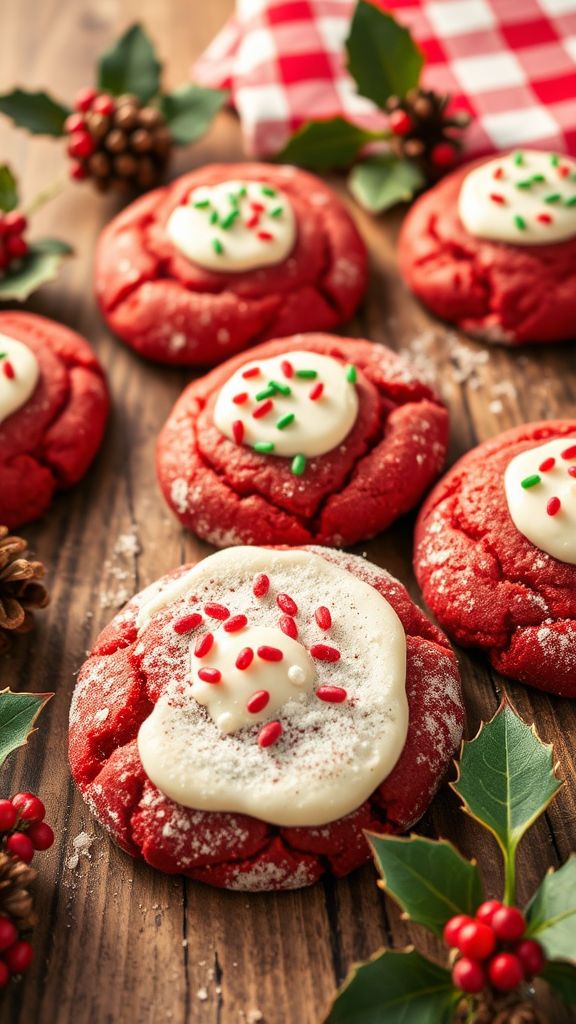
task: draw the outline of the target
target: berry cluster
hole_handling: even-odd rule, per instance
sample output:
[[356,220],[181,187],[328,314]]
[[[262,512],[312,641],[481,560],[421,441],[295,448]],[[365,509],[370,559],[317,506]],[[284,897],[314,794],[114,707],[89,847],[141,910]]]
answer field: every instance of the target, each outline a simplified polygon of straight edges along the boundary
[[545,962],[543,951],[539,943],[532,939],[523,938],[527,922],[518,908],[507,906],[496,900],[489,900],[479,905],[474,918],[464,915],[457,915],[449,920],[444,929],[444,940],[459,953],[453,967],[452,979],[456,987],[469,994],[477,994],[489,986],[501,993],[511,991],[527,980],[541,972]]
[[92,178],[102,191],[112,187],[118,189],[147,188],[155,183],[166,164],[172,145],[172,140],[161,111],[151,106],[142,106],[136,97],[128,94],[116,97],[87,87],[78,93],[74,104],[75,110],[66,120],[65,127],[69,137],[68,153],[71,158],[70,175],[75,180]]
[[460,136],[470,121],[469,115],[463,111],[451,113],[447,110],[448,97],[429,90],[413,89],[403,98],[393,96],[387,101],[386,108],[389,114],[389,128],[392,133],[391,148],[398,156],[416,160],[422,167],[428,177],[436,177],[455,163],[461,145]]
[[[11,799],[0,799],[0,836],[2,850],[12,858],[29,864],[35,852],[47,850],[54,842],[54,832],[44,820],[45,808],[41,800],[32,793],[18,793]],[[30,942],[21,938],[15,921],[5,914],[0,913],[0,989],[6,985],[11,975],[19,974],[27,970],[32,962],[33,950]]]
[[0,213],[0,274],[7,271],[12,263],[22,259],[28,254],[28,245],[23,235],[27,227],[26,217],[20,211],[15,210],[5,213]]

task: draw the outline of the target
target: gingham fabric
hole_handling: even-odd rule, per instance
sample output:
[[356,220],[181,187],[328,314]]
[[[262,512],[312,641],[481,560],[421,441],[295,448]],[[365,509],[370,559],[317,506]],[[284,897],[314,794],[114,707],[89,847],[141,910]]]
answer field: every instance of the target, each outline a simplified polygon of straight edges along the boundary
[[[468,110],[475,118],[466,136],[467,150],[472,155],[514,146],[531,146],[576,153],[576,0],[374,0],[410,29],[426,55],[423,85],[453,94],[454,106]],[[194,79],[206,85],[228,88],[241,119],[248,153],[264,156],[276,153],[293,131],[307,119],[342,115],[370,129],[384,126],[384,117],[372,104],[356,94],[344,66],[344,45],[355,0],[237,0],[236,12],[193,68]]]

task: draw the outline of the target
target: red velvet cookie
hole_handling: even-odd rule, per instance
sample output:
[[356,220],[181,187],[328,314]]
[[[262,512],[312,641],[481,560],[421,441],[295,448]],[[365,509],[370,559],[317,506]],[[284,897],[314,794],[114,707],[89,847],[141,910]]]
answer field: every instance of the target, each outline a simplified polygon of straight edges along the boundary
[[184,525],[220,548],[234,543],[297,544],[313,542],[343,546],[377,534],[417,504],[444,464],[448,434],[448,413],[436,395],[390,349],[365,341],[312,333],[270,342],[231,360],[188,387],[179,398],[158,440],[157,466],[160,485],[167,502]]
[[324,548],[274,549],[243,547],[221,551],[192,567],[185,565],[137,595],[101,634],[81,671],[72,702],[70,722],[70,759],[73,777],[94,814],[124,850],[162,870],[228,888],[244,890],[295,888],[315,882],[326,870],[342,876],[369,859],[363,829],[402,833],[422,815],[435,793],[461,738],[463,714],[457,662],[445,637],[412,602],[404,587],[386,572],[356,557]]
[[350,318],[367,287],[366,249],[353,221],[337,196],[315,177],[293,167],[248,163],[206,166],[140,198],[120,214],[105,228],[96,251],[95,285],[103,313],[113,331],[141,355],[166,363],[185,365],[213,365],[258,341],[302,330],[328,330]]
[[63,325],[36,315],[20,312],[1,312],[0,319],[0,521],[12,528],[41,516],[50,505],[54,491],[70,487],[84,475],[101,443],[109,406],[108,392],[103,372],[94,354],[83,338]]
[[514,679],[562,696],[576,696],[576,420],[534,422],[515,428],[473,449],[450,470],[429,496],[420,514],[416,531],[415,570],[426,601],[442,625],[459,644],[483,648],[495,668]]
[[574,338],[576,309],[576,160],[532,150],[492,158],[458,169],[422,196],[412,207],[404,222],[399,241],[399,264],[406,281],[420,300],[435,314],[483,340],[507,344],[544,343]]

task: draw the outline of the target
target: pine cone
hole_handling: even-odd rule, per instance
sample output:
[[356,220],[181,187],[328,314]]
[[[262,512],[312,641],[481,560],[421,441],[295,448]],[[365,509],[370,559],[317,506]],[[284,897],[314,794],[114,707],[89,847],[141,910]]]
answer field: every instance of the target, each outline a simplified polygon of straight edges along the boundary
[[37,914],[34,910],[34,900],[28,889],[37,877],[37,871],[22,861],[13,857],[4,851],[0,851],[0,914],[10,918],[19,932],[27,931],[35,926],[38,920]]
[[530,1001],[523,1000],[520,995],[493,997],[488,994],[479,1004],[471,1018],[467,999],[458,1006],[455,1017],[455,1024],[466,1024],[470,1021],[474,1024],[553,1024],[542,1015]]
[[45,576],[45,567],[41,562],[28,560],[25,556],[28,543],[22,538],[10,535],[7,526],[0,526],[0,654],[9,644],[10,632],[23,633],[30,631],[33,624],[32,610],[45,607],[49,601],[49,596],[44,585],[39,581]]
[[389,145],[396,155],[418,161],[428,179],[434,179],[454,163],[461,144],[460,136],[472,118],[464,111],[449,113],[448,108],[450,96],[419,88],[410,91],[404,98],[390,97],[386,105],[389,115],[389,125],[393,134]]
[[143,106],[137,97],[129,94],[115,97],[100,92],[80,100],[81,111],[67,118],[66,127],[70,137],[68,152],[74,161],[71,168],[71,176],[78,179],[92,178],[100,192],[112,189],[121,191],[146,190],[158,182],[168,162],[173,144],[165,119],[160,110],[152,106]]

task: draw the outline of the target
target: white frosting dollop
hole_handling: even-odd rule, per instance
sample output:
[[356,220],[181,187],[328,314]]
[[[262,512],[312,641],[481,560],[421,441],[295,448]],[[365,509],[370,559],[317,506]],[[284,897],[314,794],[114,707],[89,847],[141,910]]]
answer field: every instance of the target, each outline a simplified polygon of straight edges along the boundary
[[517,245],[542,245],[561,242],[576,236],[576,161],[568,157],[539,151],[526,150],[486,161],[466,175],[460,189],[458,206],[460,219],[468,232],[474,236]]
[[31,349],[20,341],[5,334],[0,334],[0,423],[6,419],[26,403],[34,391],[39,379],[39,365],[35,355]]
[[[138,747],[145,772],[155,785],[172,800],[194,809],[244,813],[274,824],[286,826],[320,826],[348,814],[362,804],[391,772],[404,746],[408,725],[406,690],[406,643],[403,627],[391,606],[373,587],[316,554],[301,550],[279,551],[252,547],[228,548],[211,556],[143,603],[138,618],[139,631],[170,607],[176,617],[191,608],[203,615],[203,622],[180,642],[191,645],[191,685],[185,689],[175,683],[164,692],[139,730]],[[217,601],[233,616],[246,615],[247,624],[236,632],[226,633],[226,622],[207,617],[205,602]],[[291,618],[297,637],[288,636],[279,629],[283,593],[298,603]],[[254,715],[246,712],[247,701],[263,690],[269,691],[269,704]],[[261,732],[278,723],[282,726],[280,737],[270,746],[260,746]],[[236,669],[236,657],[247,646],[255,652],[254,660],[242,672]],[[207,630],[213,634],[213,646],[200,658],[193,653]],[[254,581],[265,572],[270,588],[263,597],[254,596]],[[282,659],[267,661],[256,653],[267,645],[282,651]],[[320,604],[330,608],[331,626],[321,628],[316,616]],[[202,665],[222,676],[212,683],[198,678]],[[164,626],[172,644],[175,633],[172,614]],[[148,657],[158,658],[157,648]]]
[[232,180],[209,186],[201,186],[192,190],[185,202],[172,211],[166,226],[167,233],[174,246],[190,260],[211,270],[240,273],[245,271],[279,263],[285,260],[294,247],[297,229],[293,207],[285,193],[265,182]]
[[534,545],[558,560],[576,565],[576,436],[569,438],[555,439],[541,445],[527,449],[512,459],[505,470],[505,491],[509,511],[516,528]]
[[248,363],[230,377],[219,392],[214,409],[214,423],[226,437],[239,443],[235,425],[241,423],[241,443],[272,455],[289,457],[301,454],[306,457],[318,456],[334,449],[344,440],[355,423],[358,413],[358,398],[355,385],[356,369],[332,357],[305,351],[295,351],[278,356]]

